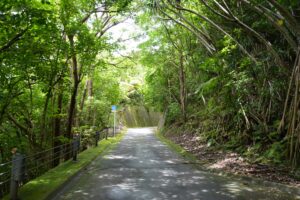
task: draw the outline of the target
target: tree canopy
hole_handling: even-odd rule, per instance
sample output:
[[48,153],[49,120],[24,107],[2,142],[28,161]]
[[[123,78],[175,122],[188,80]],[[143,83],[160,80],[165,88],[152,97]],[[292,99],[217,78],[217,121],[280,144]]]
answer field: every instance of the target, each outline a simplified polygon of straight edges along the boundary
[[289,160],[296,166],[299,161],[299,96],[298,91],[299,49],[299,1],[277,1],[273,0],[261,1],[201,1],[159,1],[153,0],[148,5],[148,12],[142,15],[139,22],[149,33],[149,40],[141,45],[141,61],[144,65],[149,67],[146,97],[152,105],[166,113],[167,127],[175,124],[188,132],[200,134],[211,144],[220,145],[224,144],[229,148],[237,150],[254,158],[279,163]]
[[[213,0],[209,1],[163,0],[34,0],[1,0],[0,6],[0,163],[10,159],[10,147],[17,146],[25,152],[35,152],[70,141],[74,133],[85,133],[89,138],[95,130],[101,130],[110,126],[111,105],[145,105],[147,109],[154,108],[165,115],[165,127],[180,127],[179,131],[185,131],[200,135],[208,143],[236,150],[256,160],[279,164],[292,163],[296,168],[300,161],[300,96],[299,92],[300,60],[300,2],[296,0],[254,0]],[[131,41],[137,40],[140,44],[137,50],[122,55],[115,53],[122,50],[122,40],[113,41],[109,30],[131,19],[144,31],[144,35],[132,35]],[[145,75],[145,80],[132,81],[132,79],[143,79]]]

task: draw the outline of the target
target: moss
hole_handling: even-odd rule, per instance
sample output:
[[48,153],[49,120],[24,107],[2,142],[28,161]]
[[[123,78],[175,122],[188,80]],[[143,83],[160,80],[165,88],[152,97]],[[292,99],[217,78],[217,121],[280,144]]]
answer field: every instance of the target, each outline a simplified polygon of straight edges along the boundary
[[168,146],[171,148],[169,149],[171,149],[179,154],[189,161],[194,163],[198,163],[199,162],[197,158],[192,154],[188,152],[183,148],[179,145],[166,138],[162,133],[161,131],[157,131],[156,134],[157,138]]
[[[102,156],[110,150],[123,138],[124,134],[119,134],[114,138],[109,138],[108,140],[104,140],[100,141],[98,147],[94,147],[86,150],[78,155],[78,161],[74,162],[70,160],[62,164],[57,167],[50,170],[41,176],[25,184],[19,191],[19,195],[22,200],[29,200],[40,199],[38,200],[46,199],[50,194],[56,190],[73,176],[83,168],[89,164],[97,157],[101,155]],[[3,199],[9,199],[8,195]]]

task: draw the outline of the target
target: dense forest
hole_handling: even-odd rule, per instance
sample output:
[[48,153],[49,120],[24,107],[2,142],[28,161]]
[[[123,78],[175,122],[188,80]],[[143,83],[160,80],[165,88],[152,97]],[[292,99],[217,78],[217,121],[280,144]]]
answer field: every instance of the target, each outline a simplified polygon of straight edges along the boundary
[[141,63],[149,68],[147,79],[147,89],[145,93],[146,102],[160,109],[166,116],[165,126],[170,127],[175,134],[185,132],[200,135],[210,145],[216,145],[235,150],[259,162],[282,164],[291,164],[295,167],[299,165],[300,157],[299,89],[300,45],[300,1],[291,1],[261,0],[249,1],[245,0],[215,1],[168,1],[152,1],[149,12],[139,19],[139,23],[148,31],[149,40],[141,45]]
[[10,149],[15,146],[24,153],[29,154],[68,142],[72,138],[74,133],[80,133],[86,136],[85,138],[92,138],[95,131],[99,131],[111,125],[111,106],[127,101],[127,90],[134,90],[128,86],[121,88],[121,83],[130,82],[129,78],[139,71],[126,66],[133,65],[130,59],[116,53],[121,47],[116,42],[112,42],[112,37],[108,34],[109,30],[128,18],[129,13],[127,1],[107,1],[103,3],[95,1],[34,1],[30,0],[12,1],[0,1],[0,22],[1,26],[0,43],[0,78],[1,82],[0,93],[0,162],[5,162],[11,159]]
[[[97,130],[101,130],[111,125],[111,105],[142,105],[160,112],[164,115],[164,130],[171,129],[175,133],[186,132],[199,135],[210,145],[222,145],[256,160],[278,164],[291,164],[295,169],[300,162],[300,2],[296,0],[200,0],[196,1],[172,0],[72,0],[0,0],[0,163],[5,162],[11,159],[10,149],[15,146],[28,154],[59,145],[71,140],[74,133],[81,133],[88,139]],[[145,34],[131,36],[140,43],[138,50],[127,51],[125,55],[119,52],[125,48],[120,40],[114,41],[109,31],[129,19],[134,20],[141,28]],[[140,81],[132,81],[133,77]]]

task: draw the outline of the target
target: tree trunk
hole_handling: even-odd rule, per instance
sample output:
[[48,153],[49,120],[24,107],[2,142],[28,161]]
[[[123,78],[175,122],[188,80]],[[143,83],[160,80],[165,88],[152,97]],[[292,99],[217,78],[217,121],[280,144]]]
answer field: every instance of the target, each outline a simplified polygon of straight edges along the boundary
[[88,110],[88,122],[91,126],[93,123],[92,111],[93,99],[93,83],[91,79],[88,82],[88,95],[89,99]]
[[62,112],[62,106],[63,94],[61,86],[60,87],[57,99],[57,107],[56,116],[54,122],[54,136],[53,149],[54,147],[53,152],[53,167],[59,165],[60,159],[60,148],[56,148],[54,148],[60,145],[61,145],[60,140],[59,142],[58,138],[61,134],[61,129],[60,125],[61,125],[60,115]]
[[184,123],[186,120],[186,95],[185,78],[184,65],[183,61],[184,57],[183,58],[182,51],[180,57],[179,71],[179,75],[180,91],[180,100],[181,112],[183,119]]
[[82,111],[84,107],[84,103],[86,98],[88,85],[88,81],[87,79],[85,86],[81,100],[80,107],[80,111]]
[[82,96],[82,97],[80,101],[79,111],[78,109],[77,111],[76,126],[79,127],[81,125],[82,117],[81,115],[83,110],[86,97],[87,93],[88,81],[86,81]]
[[46,117],[49,103],[51,95],[52,87],[50,86],[49,85],[49,89],[48,89],[45,101],[42,117],[41,121],[41,125],[40,140],[40,146],[42,146],[44,141],[46,129]]
[[[76,102],[77,95],[78,91],[78,88],[80,81],[78,70],[77,56],[76,55],[74,41],[74,35],[68,35],[68,38],[70,43],[70,47],[72,62],[73,81],[73,85],[71,97],[70,101],[68,114],[67,129],[65,135],[66,138],[71,139],[72,137],[72,129],[75,116]],[[71,153],[68,153],[65,157],[66,160],[70,158],[71,157]],[[67,152],[70,152],[68,147],[68,149]]]

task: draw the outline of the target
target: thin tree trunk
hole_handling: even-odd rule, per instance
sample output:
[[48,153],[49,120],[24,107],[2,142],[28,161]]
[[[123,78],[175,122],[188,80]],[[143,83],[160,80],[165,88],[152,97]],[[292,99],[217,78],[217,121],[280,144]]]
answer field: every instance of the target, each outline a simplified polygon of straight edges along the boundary
[[185,78],[184,65],[183,60],[184,56],[183,58],[182,51],[180,57],[179,71],[179,75],[180,91],[180,99],[181,111],[184,123],[186,120],[186,95]]
[[86,97],[88,88],[89,81],[87,80],[85,85],[83,93],[80,104],[80,111],[82,111],[83,110]]
[[88,81],[86,81],[86,84],[85,84],[82,96],[80,103],[79,110],[77,111],[76,126],[79,127],[81,125],[82,117],[81,115],[83,110],[85,101],[87,94]]
[[52,87],[48,87],[50,88],[48,89],[45,101],[42,117],[41,121],[41,125],[40,140],[40,146],[42,146],[44,141],[46,129],[46,117],[49,103],[51,95]]
[[59,91],[57,99],[57,107],[56,116],[54,122],[54,138],[53,147],[54,148],[53,152],[53,167],[59,165],[60,159],[60,150],[59,148],[55,148],[56,147],[62,144],[60,142],[58,139],[58,138],[61,134],[61,121],[60,116],[62,112],[62,102],[63,98],[62,85],[60,85]]
[[93,83],[91,79],[88,82],[88,95],[89,99],[88,110],[88,122],[91,126],[93,124],[92,119],[92,113],[93,97]]

